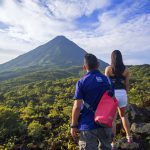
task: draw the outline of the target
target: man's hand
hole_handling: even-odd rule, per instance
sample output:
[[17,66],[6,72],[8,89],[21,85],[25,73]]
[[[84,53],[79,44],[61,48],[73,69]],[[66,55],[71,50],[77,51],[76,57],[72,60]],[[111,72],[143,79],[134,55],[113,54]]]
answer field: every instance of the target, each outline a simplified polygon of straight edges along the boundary
[[77,136],[78,130],[77,128],[71,128],[71,134],[74,140],[76,140]]
[[72,119],[71,126],[72,124],[71,130],[71,134],[74,140],[76,140],[77,136],[78,128],[77,129],[78,125],[78,119],[80,115],[80,112],[81,106],[83,102],[82,100],[75,100],[74,103],[72,111]]

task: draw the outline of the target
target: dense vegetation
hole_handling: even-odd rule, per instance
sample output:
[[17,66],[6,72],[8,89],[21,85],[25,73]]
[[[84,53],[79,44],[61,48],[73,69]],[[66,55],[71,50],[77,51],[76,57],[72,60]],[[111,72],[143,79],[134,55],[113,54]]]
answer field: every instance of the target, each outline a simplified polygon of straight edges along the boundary
[[[77,74],[70,74],[68,71],[68,74],[73,77],[69,77],[65,74],[60,73],[58,77],[56,74],[49,74],[49,76],[47,71],[46,75],[42,79],[40,74],[34,74],[34,76],[24,76],[10,80],[5,81],[0,84],[0,149],[15,149],[19,148],[34,149],[52,149],[73,150],[77,149],[77,146],[72,139],[70,135],[70,119],[73,100],[72,98],[74,93],[75,88],[75,84],[79,77]],[[144,65],[142,66],[131,66],[129,67],[131,74],[131,86],[129,94],[129,100],[131,103],[135,103],[140,106],[147,105],[150,100],[150,65]]]
[[129,67],[130,71],[130,86],[129,99],[130,103],[134,103],[141,106],[147,106],[148,103],[150,106],[150,65],[143,65],[141,66],[131,66]]
[[0,72],[0,81],[10,80],[15,79],[14,82],[18,82],[21,81],[22,83],[26,83],[33,82],[39,80],[51,80],[58,79],[66,77],[74,76],[78,75],[81,69],[82,68],[78,66],[74,66],[72,67],[68,67],[66,70],[66,67],[64,67],[52,69],[48,67],[31,67],[20,69],[16,69],[11,71],[5,72]]

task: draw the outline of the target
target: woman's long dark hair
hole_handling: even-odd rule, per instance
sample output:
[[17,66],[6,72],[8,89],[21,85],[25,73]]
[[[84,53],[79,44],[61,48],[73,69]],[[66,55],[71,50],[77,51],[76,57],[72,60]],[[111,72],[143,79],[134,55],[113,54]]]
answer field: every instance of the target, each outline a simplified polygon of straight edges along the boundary
[[125,69],[125,65],[124,65],[121,52],[118,50],[114,50],[111,55],[111,65],[113,74],[118,76],[121,75],[123,74],[121,73],[123,73]]

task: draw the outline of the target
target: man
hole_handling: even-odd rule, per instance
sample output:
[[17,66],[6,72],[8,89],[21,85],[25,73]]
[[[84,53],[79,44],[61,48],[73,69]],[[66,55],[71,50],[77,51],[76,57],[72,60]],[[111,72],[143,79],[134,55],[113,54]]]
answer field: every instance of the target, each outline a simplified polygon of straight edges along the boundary
[[[92,54],[86,54],[84,58],[84,64],[83,68],[88,72],[77,82],[76,87],[76,89],[74,97],[75,99],[72,111],[71,136],[75,139],[76,139],[78,130],[80,130],[80,134],[79,145],[80,150],[101,150],[99,149],[106,150],[111,150],[111,140],[112,142],[111,133],[111,128],[105,128],[98,125],[94,122],[94,112],[96,109],[100,99],[105,91],[109,89],[109,84],[106,76],[105,76],[98,70],[99,64],[98,59]],[[84,104],[84,102],[88,103],[92,108],[92,109],[87,108]]]

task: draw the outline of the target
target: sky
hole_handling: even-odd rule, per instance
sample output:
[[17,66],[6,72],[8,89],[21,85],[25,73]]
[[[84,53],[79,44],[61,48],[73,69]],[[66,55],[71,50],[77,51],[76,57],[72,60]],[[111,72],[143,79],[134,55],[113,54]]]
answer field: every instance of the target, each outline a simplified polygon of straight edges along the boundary
[[124,63],[128,65],[145,64],[150,64],[150,0],[0,0],[0,64],[4,63],[41,45],[49,41],[55,37],[59,35],[63,35],[73,41],[88,52],[95,54],[98,58],[110,63],[111,52],[116,49],[120,50],[122,52]]

